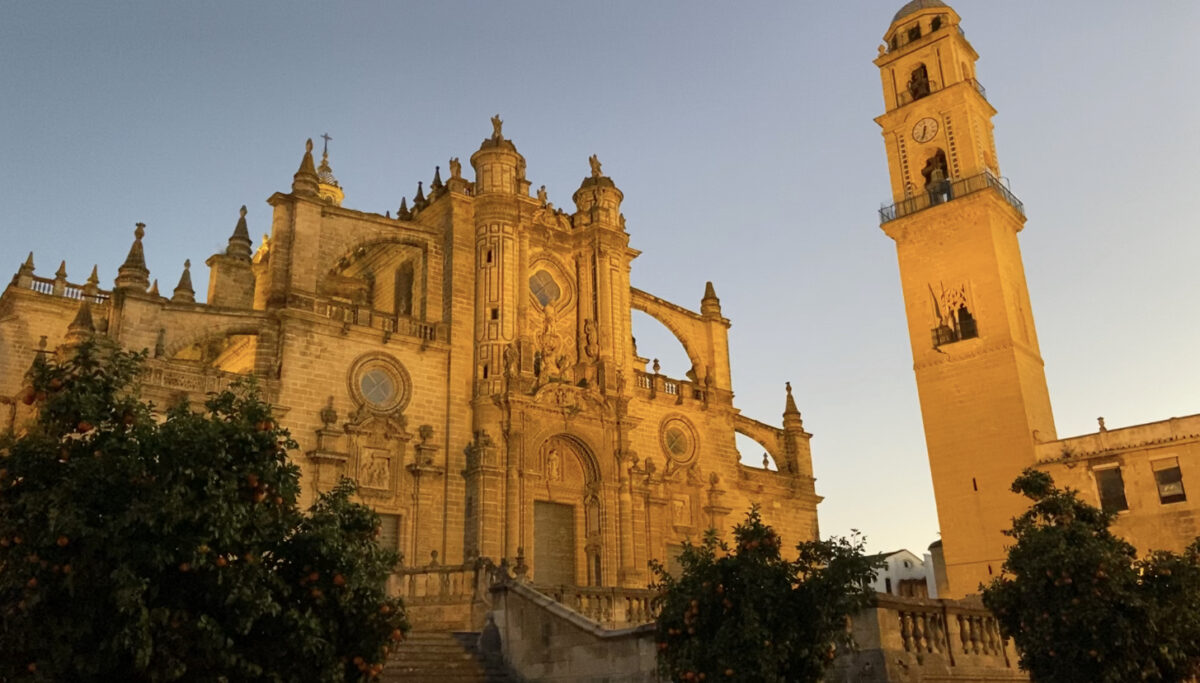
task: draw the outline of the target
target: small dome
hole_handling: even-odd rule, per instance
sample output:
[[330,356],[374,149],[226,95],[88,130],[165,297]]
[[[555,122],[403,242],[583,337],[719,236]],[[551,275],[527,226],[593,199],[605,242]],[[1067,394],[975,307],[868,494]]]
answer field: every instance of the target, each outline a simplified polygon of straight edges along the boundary
[[933,8],[949,8],[946,4],[940,0],[911,0],[901,8],[895,15],[893,19],[893,24],[905,17],[924,9]]
[[327,156],[324,156],[322,161],[317,170],[318,179],[321,184],[330,185],[334,187],[340,187],[328,163]]

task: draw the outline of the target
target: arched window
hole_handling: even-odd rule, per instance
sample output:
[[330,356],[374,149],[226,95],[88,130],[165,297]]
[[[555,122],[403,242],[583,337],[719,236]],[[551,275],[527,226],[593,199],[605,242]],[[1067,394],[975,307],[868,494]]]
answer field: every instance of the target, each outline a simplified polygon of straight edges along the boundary
[[942,191],[942,185],[948,181],[947,162],[946,154],[942,149],[938,148],[929,157],[924,167],[921,172],[924,178],[925,190],[932,192],[937,192]]

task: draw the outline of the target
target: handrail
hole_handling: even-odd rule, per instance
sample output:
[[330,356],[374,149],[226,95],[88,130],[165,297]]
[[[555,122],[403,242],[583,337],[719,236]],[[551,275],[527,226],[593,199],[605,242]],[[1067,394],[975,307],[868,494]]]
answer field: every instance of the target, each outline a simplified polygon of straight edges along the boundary
[[927,191],[879,209],[880,222],[882,224],[964,196],[988,189],[993,189],[1024,217],[1023,203],[1007,188],[1002,180],[987,170],[971,177],[954,180],[946,180],[930,186]]

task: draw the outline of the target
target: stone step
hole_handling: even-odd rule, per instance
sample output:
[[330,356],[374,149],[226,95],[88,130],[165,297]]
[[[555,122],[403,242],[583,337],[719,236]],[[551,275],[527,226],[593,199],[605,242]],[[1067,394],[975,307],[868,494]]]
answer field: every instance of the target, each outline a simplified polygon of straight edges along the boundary
[[488,662],[476,651],[477,633],[421,631],[409,633],[405,640],[398,645],[389,659],[379,680],[388,683],[428,681],[439,683],[506,683],[513,681],[501,663]]

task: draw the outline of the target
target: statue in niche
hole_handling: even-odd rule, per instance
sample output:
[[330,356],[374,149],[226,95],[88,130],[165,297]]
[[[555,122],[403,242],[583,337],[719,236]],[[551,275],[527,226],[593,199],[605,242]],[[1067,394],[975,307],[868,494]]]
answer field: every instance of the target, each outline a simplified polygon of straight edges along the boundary
[[585,319],[584,326],[584,330],[585,344],[584,348],[586,356],[591,360],[597,360],[599,351],[598,334],[597,324],[594,319]]
[[503,369],[505,378],[510,378],[514,376],[516,372],[518,359],[518,352],[516,348],[516,342],[507,345],[504,350],[503,355]]
[[547,480],[557,482],[562,480],[561,459],[557,449],[552,447],[547,455],[546,462],[546,476]]
[[541,370],[558,376],[565,364],[565,356],[561,354],[562,339],[556,330],[555,313],[553,304],[546,304],[543,310],[542,330],[538,336],[539,351],[542,361]]
[[491,139],[495,141],[503,140],[502,131],[502,126],[503,122],[498,114],[490,118],[493,129],[493,133]]
[[458,158],[454,157],[449,160],[449,165],[451,177],[455,179],[461,178],[461,164]]

